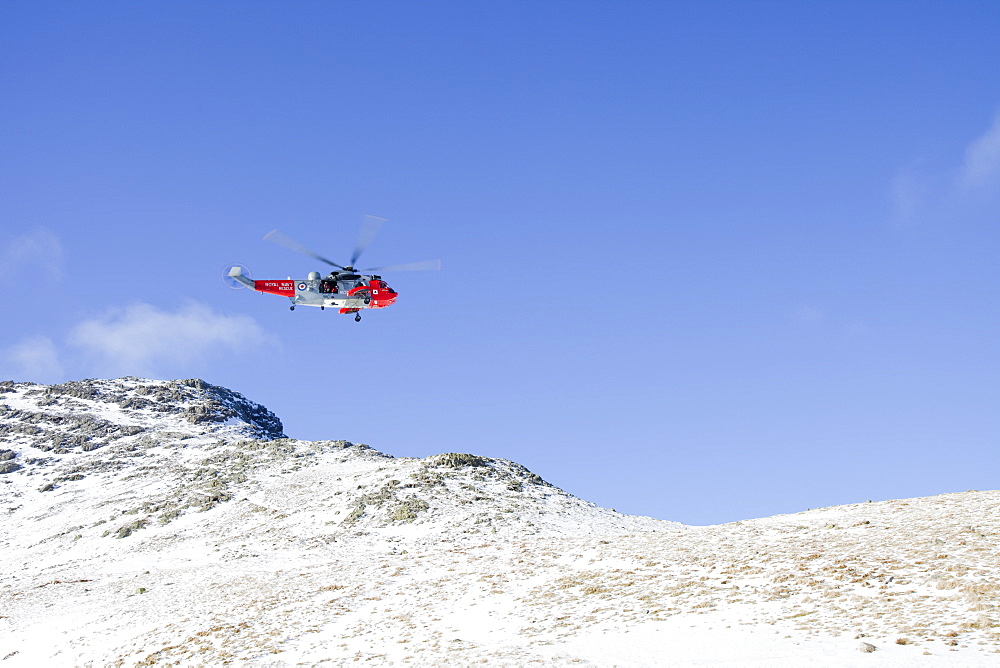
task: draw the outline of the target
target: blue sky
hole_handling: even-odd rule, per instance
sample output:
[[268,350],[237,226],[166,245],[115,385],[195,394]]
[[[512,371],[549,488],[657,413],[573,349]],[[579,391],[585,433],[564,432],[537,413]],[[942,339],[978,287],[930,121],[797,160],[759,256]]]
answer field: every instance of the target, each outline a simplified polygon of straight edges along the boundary
[[[5,2],[0,9],[0,307],[0,376],[40,382],[126,375],[197,377],[236,389],[276,411],[293,437],[350,439],[401,457],[456,451],[513,459],[581,498],[623,511],[702,525],[828,505],[994,487],[1000,456],[1000,273],[1000,4],[988,2],[552,2]],[[260,278],[302,277],[325,266],[260,239],[273,227],[344,263],[364,213],[390,219],[361,262],[374,265],[442,258],[443,271],[386,276],[401,295],[396,306],[354,319],[312,309],[288,310],[286,299],[224,288],[218,273],[229,262],[243,262]]]

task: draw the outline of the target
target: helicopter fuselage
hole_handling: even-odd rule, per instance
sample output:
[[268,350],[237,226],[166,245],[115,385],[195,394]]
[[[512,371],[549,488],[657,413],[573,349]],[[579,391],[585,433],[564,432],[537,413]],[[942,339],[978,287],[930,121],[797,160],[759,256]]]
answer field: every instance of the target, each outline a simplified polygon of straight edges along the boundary
[[238,264],[230,265],[223,280],[231,287],[244,286],[265,294],[272,294],[287,297],[291,302],[290,310],[294,310],[299,305],[338,309],[339,313],[350,313],[355,315],[355,321],[360,322],[362,309],[377,309],[387,307],[396,301],[398,295],[377,273],[367,274],[362,272],[393,271],[437,270],[442,266],[439,260],[383,266],[358,270],[355,263],[386,220],[375,216],[365,216],[356,244],[349,263],[341,265],[320,255],[298,242],[273,229],[263,238],[336,268],[325,277],[314,270],[304,279],[255,280],[243,272],[244,267]]
[[340,313],[355,313],[362,309],[387,307],[396,301],[398,295],[379,275],[362,275],[344,272],[334,272],[322,279],[317,272],[312,272],[307,279],[254,280],[238,275],[234,277],[253,289],[264,294],[272,294],[289,298],[293,306],[309,306],[338,309]]

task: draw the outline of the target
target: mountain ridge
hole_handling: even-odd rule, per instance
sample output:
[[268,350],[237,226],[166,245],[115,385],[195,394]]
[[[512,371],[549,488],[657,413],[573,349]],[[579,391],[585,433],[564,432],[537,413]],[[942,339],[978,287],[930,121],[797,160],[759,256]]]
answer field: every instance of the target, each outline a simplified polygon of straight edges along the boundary
[[196,379],[167,381],[127,378],[50,386],[0,382],[0,463],[9,465],[0,480],[0,657],[6,665],[291,665],[321,662],[432,665],[659,665],[862,666],[991,665],[1000,649],[1000,567],[994,559],[1000,539],[1000,492],[966,492],[925,498],[854,504],[705,527],[624,515],[578,499],[511,461],[461,453],[399,459],[359,443],[287,439],[276,415],[239,394]]
[[110,532],[120,538],[155,524],[168,524],[184,513],[208,510],[252,490],[254,477],[321,464],[331,466],[332,477],[339,466],[368,464],[364,485],[339,490],[333,502],[341,525],[379,527],[447,518],[448,531],[465,522],[496,528],[506,524],[537,528],[546,515],[556,514],[547,531],[574,531],[557,517],[561,511],[588,512],[601,524],[651,528],[662,520],[639,520],[584,502],[553,486],[515,462],[461,453],[446,453],[421,459],[393,457],[365,445],[341,441],[302,441],[284,436],[282,423],[271,411],[234,391],[196,379],[161,381],[130,377],[114,380],[85,380],[50,386],[0,383],[0,435],[6,442],[0,457],[6,457],[6,473],[0,477],[0,495],[9,487],[21,498],[48,493],[71,493],[80,503],[99,489],[85,480],[92,477],[107,498],[99,503],[119,508],[129,519]]

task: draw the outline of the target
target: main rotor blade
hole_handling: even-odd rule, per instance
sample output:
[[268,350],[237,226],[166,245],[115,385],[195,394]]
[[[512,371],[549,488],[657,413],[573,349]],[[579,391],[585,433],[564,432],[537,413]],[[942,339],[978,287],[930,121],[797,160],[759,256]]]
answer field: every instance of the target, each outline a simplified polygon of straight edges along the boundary
[[377,234],[382,227],[387,221],[387,219],[371,215],[365,215],[360,229],[355,249],[351,257],[349,266],[355,266],[358,259]]
[[373,272],[384,271],[388,272],[393,271],[435,271],[441,269],[441,260],[430,260],[425,261],[377,267],[363,270],[364,273]]
[[307,247],[279,232],[275,228],[262,238],[276,244],[280,245],[343,270],[346,268],[319,255]]

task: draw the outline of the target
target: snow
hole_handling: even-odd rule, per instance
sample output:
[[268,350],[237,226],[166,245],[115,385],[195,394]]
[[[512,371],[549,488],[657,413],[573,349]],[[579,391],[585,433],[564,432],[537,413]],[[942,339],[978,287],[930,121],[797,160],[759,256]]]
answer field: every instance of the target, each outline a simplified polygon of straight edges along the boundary
[[[185,407],[138,416],[108,403],[75,399],[69,407],[118,424],[137,419],[146,431],[110,440],[99,449],[58,453],[32,446],[58,426],[39,420],[40,436],[7,431],[0,449],[13,449],[25,468],[0,476],[0,658],[4,666],[142,664],[290,666],[323,662],[426,665],[775,666],[996,666],[1000,647],[997,610],[1000,492],[975,492],[844,506],[702,528],[624,515],[585,502],[543,482],[511,461],[474,458],[395,458],[349,443],[255,439],[229,416],[211,424],[189,424]],[[31,386],[21,385],[0,395],[0,405],[53,416],[67,406],[41,405]],[[191,501],[198,490],[221,497],[203,506]],[[130,393],[150,382],[134,379],[114,387]],[[875,653],[859,652],[862,641],[876,646]]]

